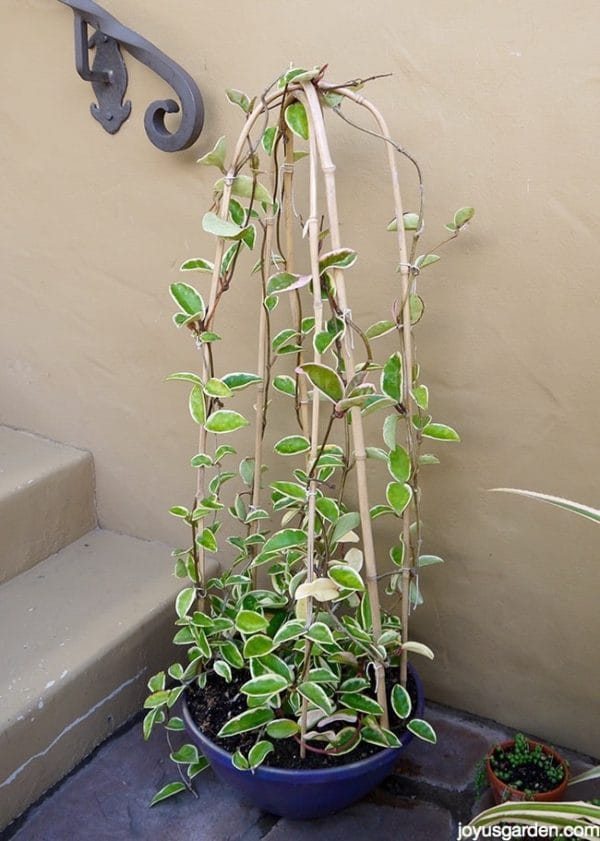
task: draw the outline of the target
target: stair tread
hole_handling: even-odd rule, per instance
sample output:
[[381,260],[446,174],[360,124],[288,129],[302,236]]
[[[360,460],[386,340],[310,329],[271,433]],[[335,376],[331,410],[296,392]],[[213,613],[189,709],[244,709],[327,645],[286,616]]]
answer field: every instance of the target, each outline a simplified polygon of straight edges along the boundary
[[90,459],[90,453],[28,433],[3,426],[0,426],[0,500],[6,495],[25,487],[54,472],[70,464],[77,464]]
[[3,668],[0,674],[0,731],[14,718],[42,708],[49,693],[59,692],[62,684],[90,665],[90,661],[119,646],[140,623],[149,621],[182,586],[182,582],[170,575],[170,550],[164,545],[103,530],[95,530],[44,561],[0,586],[0,632],[3,643]]

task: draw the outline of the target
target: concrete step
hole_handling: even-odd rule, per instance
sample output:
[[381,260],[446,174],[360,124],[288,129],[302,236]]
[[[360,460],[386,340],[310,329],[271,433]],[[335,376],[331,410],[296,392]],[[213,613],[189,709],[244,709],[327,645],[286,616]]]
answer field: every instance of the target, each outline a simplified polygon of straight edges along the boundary
[[93,460],[90,453],[50,441],[35,435],[0,426],[0,584],[36,564],[80,537],[96,525],[94,494]]
[[167,546],[97,529],[0,587],[0,634],[3,666],[0,675],[0,829],[16,817],[142,706],[147,678],[177,657],[170,643],[174,629],[173,598],[183,584],[172,576],[172,560]]

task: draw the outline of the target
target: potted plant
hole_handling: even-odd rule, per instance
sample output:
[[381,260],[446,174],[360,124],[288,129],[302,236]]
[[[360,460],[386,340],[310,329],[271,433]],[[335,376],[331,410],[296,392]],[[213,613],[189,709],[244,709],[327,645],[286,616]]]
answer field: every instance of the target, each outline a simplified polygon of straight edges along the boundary
[[[180,661],[150,679],[143,731],[147,738],[155,725],[164,725],[180,778],[160,789],[153,804],[188,788],[209,762],[218,774],[250,795],[256,804],[273,813],[306,818],[334,812],[368,792],[391,770],[399,751],[414,736],[435,743],[435,732],[422,717],[424,701],[420,680],[408,662],[409,652],[433,657],[429,647],[409,639],[409,613],[422,602],[419,580],[423,568],[442,560],[423,551],[420,472],[438,459],[421,444],[459,440],[454,429],[431,418],[428,392],[415,357],[413,330],[425,310],[417,289],[417,276],[440,259],[433,249],[418,253],[424,228],[421,172],[414,159],[392,140],[380,112],[357,92],[363,80],[331,85],[319,66],[312,70],[290,69],[254,100],[233,89],[226,96],[245,113],[245,122],[229,156],[224,137],[199,162],[221,170],[202,227],[216,238],[215,259],[191,258],[180,268],[206,276],[208,290],[177,281],[169,289],[178,307],[174,323],[192,338],[198,353],[197,370],[170,375],[189,385],[189,411],[199,430],[199,446],[190,463],[197,475],[193,501],[170,509],[189,526],[189,545],[175,552],[175,574],[186,581],[177,598],[175,643],[183,649]],[[341,108],[348,101],[374,119],[374,128],[361,130],[383,142],[388,151],[392,204],[386,194],[383,209],[398,250],[390,302],[380,321],[362,327],[347,294],[345,277],[359,257],[340,233],[334,168],[323,113],[356,125]],[[239,348],[246,369],[225,373],[219,364],[218,312],[229,290],[248,296],[251,282],[260,307],[256,322],[256,365],[247,363],[251,350]],[[403,211],[396,162],[398,152],[413,161],[418,176],[420,204],[415,213]],[[251,422],[235,399],[245,389],[254,389],[254,449],[240,458],[230,441]],[[375,556],[372,523],[382,516],[396,523],[399,533],[385,558]],[[367,458],[385,475],[385,499],[372,500],[367,483]],[[440,245],[457,237],[474,214],[471,207],[457,211]],[[208,579],[205,572],[206,553],[221,553],[226,545],[230,553],[220,574]],[[282,435],[266,457],[265,431],[273,416]],[[377,412],[382,420],[373,439],[368,441],[363,418]],[[400,608],[386,611],[381,603],[381,583]],[[299,210],[298,181],[307,184],[308,206]],[[172,734],[187,729],[191,741],[174,748]],[[254,267],[245,264],[252,250]]]
[[553,748],[527,738],[523,733],[517,733],[514,739],[504,741],[493,746],[485,757],[485,765],[488,781],[493,793],[496,803],[512,800],[556,801],[561,798],[568,784],[568,763]]

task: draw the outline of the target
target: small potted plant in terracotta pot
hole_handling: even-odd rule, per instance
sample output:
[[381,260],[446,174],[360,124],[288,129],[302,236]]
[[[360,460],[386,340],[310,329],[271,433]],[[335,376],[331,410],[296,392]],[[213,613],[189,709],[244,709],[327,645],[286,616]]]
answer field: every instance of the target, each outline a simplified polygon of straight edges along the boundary
[[569,781],[568,763],[551,747],[529,739],[520,732],[513,740],[508,740],[495,745],[486,756],[486,772],[496,802],[527,800],[550,802],[558,800],[563,796]]

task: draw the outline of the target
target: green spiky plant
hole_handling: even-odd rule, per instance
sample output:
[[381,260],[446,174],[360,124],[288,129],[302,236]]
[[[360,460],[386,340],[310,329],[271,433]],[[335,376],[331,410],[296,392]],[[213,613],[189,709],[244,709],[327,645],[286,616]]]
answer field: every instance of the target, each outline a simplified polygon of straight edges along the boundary
[[[409,612],[421,602],[419,571],[442,560],[423,551],[420,480],[422,468],[439,460],[421,449],[424,442],[458,442],[459,436],[450,426],[433,420],[415,352],[413,331],[425,311],[416,278],[440,259],[434,251],[463,232],[474,213],[472,207],[458,210],[436,249],[420,249],[424,229],[422,173],[413,158],[391,139],[383,116],[359,91],[363,80],[330,85],[319,67],[309,71],[292,68],[252,101],[240,91],[227,91],[228,100],[240,107],[246,120],[230,155],[224,137],[198,162],[221,170],[202,229],[215,237],[215,257],[187,259],[181,270],[206,276],[207,291],[179,281],[169,289],[179,308],[174,323],[192,336],[198,351],[197,371],[175,373],[169,378],[190,384],[189,411],[199,430],[199,450],[191,459],[197,482],[192,504],[170,509],[190,527],[189,547],[175,553],[175,574],[188,581],[177,597],[176,644],[182,647],[182,659],[150,680],[143,731],[147,739],[155,725],[164,725],[168,738],[184,724],[172,709],[186,687],[204,687],[209,676],[228,683],[242,676],[247,708],[227,721],[218,735],[224,738],[250,732],[256,739],[248,753],[231,752],[236,768],[251,771],[267,759],[278,739],[293,739],[302,758],[311,750],[336,758],[351,753],[361,741],[387,749],[402,744],[390,723],[390,711],[418,737],[435,743],[434,729],[414,715],[407,685],[407,657],[410,651],[432,657],[429,647],[409,639]],[[359,256],[340,236],[335,171],[325,126],[326,112],[356,126],[346,113],[345,104],[354,105],[374,120],[374,129],[361,128],[386,146],[392,195],[381,210],[398,252],[390,273],[389,300],[381,319],[363,327],[351,309],[344,278]],[[256,323],[257,365],[255,370],[223,373],[218,361],[217,310],[242,273],[246,291],[252,274],[261,311]],[[254,448],[235,465],[233,445],[218,443],[252,422],[234,407],[238,392],[255,389]],[[156,803],[186,788],[207,763],[191,743],[176,749],[169,743],[182,778],[167,785],[153,798]],[[404,212],[396,162],[399,153],[416,164],[420,202],[416,212]],[[381,516],[397,522],[398,536],[384,562],[375,558],[372,522]],[[287,402],[289,427],[267,459],[263,445],[271,401],[277,401],[277,426]],[[387,475],[385,498],[373,503],[367,484],[367,458],[380,465],[380,481]],[[207,578],[205,555],[223,552],[225,542],[234,554],[217,577]],[[384,437],[368,442],[363,419],[374,412],[381,416]],[[299,178],[308,186],[308,207],[303,214],[296,209],[295,191]],[[291,465],[286,480],[265,480],[263,465],[274,466]],[[401,605],[394,613],[381,608],[380,583]],[[248,249],[257,255],[254,270],[245,270],[243,254]],[[222,488],[237,485],[230,508],[225,507]],[[224,541],[218,535],[225,518],[235,533]],[[386,672],[396,675],[390,693],[386,693]],[[305,246],[301,254],[296,240],[301,232]],[[356,491],[350,492],[350,476],[354,475]]]

